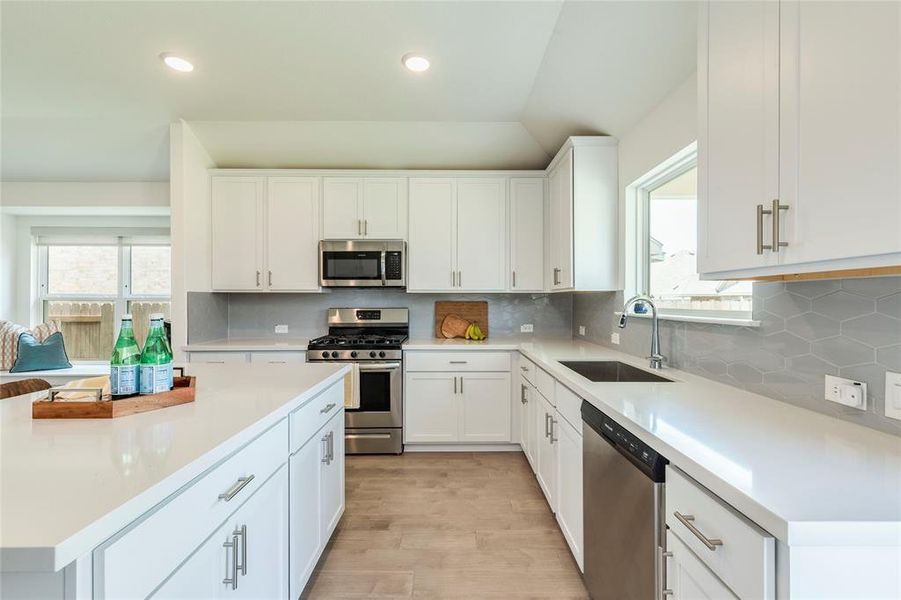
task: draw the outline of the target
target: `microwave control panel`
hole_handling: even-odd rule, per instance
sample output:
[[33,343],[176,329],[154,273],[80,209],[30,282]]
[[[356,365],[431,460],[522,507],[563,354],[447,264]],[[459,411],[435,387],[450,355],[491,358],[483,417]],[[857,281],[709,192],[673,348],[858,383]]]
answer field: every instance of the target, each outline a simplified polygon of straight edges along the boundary
[[385,254],[385,278],[388,280],[399,280],[403,279],[402,266],[402,252],[398,251],[387,251]]

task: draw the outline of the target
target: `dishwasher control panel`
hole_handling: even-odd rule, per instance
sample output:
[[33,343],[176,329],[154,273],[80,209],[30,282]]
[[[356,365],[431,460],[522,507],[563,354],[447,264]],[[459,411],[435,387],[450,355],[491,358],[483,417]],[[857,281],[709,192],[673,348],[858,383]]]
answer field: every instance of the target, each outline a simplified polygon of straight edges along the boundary
[[664,466],[669,462],[649,445],[645,443],[614,420],[587,402],[583,401],[581,410],[583,421],[623,453],[639,463],[648,475],[657,481],[663,481]]

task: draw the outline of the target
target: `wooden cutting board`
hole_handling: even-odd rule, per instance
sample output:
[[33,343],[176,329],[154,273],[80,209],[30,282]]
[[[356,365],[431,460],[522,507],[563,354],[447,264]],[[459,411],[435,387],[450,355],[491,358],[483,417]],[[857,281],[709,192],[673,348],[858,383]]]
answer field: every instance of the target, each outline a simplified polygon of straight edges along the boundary
[[438,338],[443,338],[441,331],[441,325],[445,317],[450,314],[456,315],[471,322],[477,323],[486,337],[489,335],[488,322],[488,305],[487,301],[435,301],[435,336]]

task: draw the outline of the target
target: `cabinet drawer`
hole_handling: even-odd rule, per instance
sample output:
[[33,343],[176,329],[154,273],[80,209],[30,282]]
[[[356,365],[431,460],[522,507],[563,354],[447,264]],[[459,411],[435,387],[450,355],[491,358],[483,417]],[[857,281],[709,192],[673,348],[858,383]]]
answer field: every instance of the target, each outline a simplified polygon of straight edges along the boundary
[[332,386],[290,414],[290,453],[294,453],[298,449],[333,416],[344,409],[344,386],[343,381]]
[[509,372],[511,368],[511,358],[509,353],[481,351],[473,352],[453,351],[451,352],[409,352],[405,354],[405,369],[409,372],[425,371],[438,372],[448,371],[459,372],[480,371],[503,372]]
[[537,368],[533,362],[521,354],[519,357],[519,366],[521,375],[532,384],[535,384]]
[[250,363],[276,364],[299,363],[304,363],[306,360],[305,352],[277,351],[273,352],[256,352],[250,353]]
[[243,352],[190,352],[190,363],[242,363],[247,362],[247,354]]
[[[775,599],[775,545],[774,538],[677,469],[667,465],[665,491],[666,523],[675,535],[687,546],[724,582],[741,598]],[[712,547],[704,543],[712,541]]]
[[93,557],[95,596],[101,598],[144,598],[184,561],[191,552],[267,480],[288,458],[288,425],[284,419],[277,424],[141,518],[138,522],[95,550]]
[[552,406],[556,406],[555,393],[555,388],[556,380],[549,374],[543,370],[536,367],[536,374],[534,384],[538,391]]
[[555,380],[555,396],[557,412],[572,425],[580,437],[582,434],[581,406],[582,399],[570,390]]

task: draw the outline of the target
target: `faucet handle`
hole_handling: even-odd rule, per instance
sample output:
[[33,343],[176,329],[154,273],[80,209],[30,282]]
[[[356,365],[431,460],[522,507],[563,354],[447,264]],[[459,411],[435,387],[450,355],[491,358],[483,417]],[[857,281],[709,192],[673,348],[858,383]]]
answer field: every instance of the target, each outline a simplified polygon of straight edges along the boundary
[[667,361],[667,358],[664,356],[659,354],[655,354],[648,357],[650,364],[649,363],[650,368],[657,370],[662,369]]

